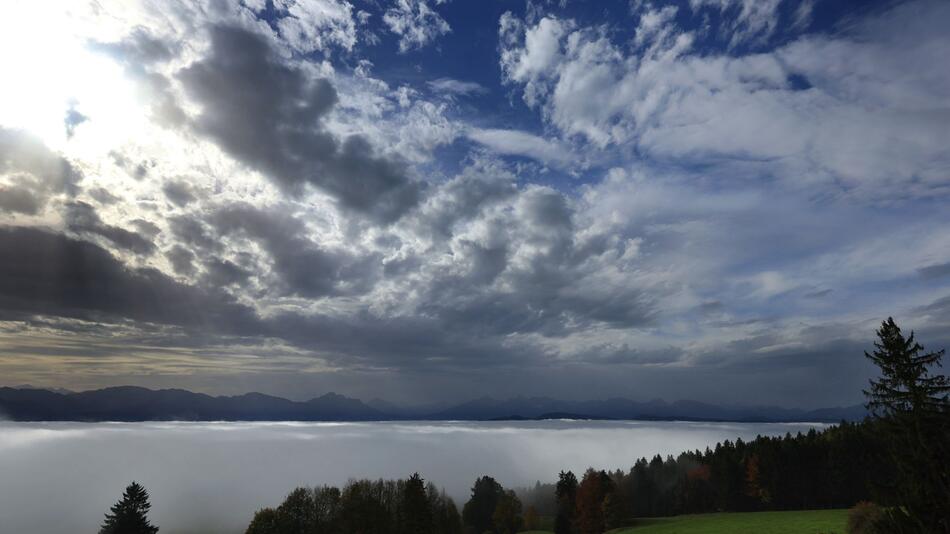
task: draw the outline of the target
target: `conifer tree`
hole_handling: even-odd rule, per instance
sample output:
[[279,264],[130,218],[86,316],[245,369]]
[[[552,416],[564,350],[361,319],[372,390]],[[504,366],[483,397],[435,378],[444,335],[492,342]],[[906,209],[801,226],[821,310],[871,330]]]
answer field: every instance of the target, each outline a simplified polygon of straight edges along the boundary
[[104,522],[98,534],[155,534],[160,529],[149,522],[147,515],[151,507],[148,493],[144,487],[133,481],[126,489],[121,500],[111,507],[110,512],[106,514]]
[[433,524],[433,512],[431,508],[424,481],[418,473],[414,473],[402,487],[402,512],[403,530],[408,534],[427,534],[432,532]]
[[555,534],[571,534],[576,532],[575,523],[575,511],[578,482],[576,476],[570,471],[565,472],[561,471],[559,474],[559,479],[556,486],[556,501]]
[[915,340],[913,332],[906,339],[892,318],[888,318],[877,332],[879,340],[873,352],[864,355],[880,368],[881,378],[870,381],[870,389],[866,390],[867,406],[887,431],[890,459],[895,468],[895,478],[890,487],[885,489],[899,505],[888,510],[885,519],[887,531],[898,533],[950,533],[950,468],[947,461],[950,456],[950,379],[937,370],[942,364],[943,350],[928,352]]
[[910,414],[920,416],[945,412],[947,407],[950,384],[947,376],[940,373],[934,374],[933,369],[943,366],[941,360],[945,350],[924,352],[924,347],[917,343],[913,333],[905,339],[901,331],[892,318],[888,318],[877,332],[880,341],[874,343],[876,350],[872,353],[865,352],[865,356],[881,369],[881,379],[870,381],[870,389],[863,391],[868,399],[867,408],[882,416]]

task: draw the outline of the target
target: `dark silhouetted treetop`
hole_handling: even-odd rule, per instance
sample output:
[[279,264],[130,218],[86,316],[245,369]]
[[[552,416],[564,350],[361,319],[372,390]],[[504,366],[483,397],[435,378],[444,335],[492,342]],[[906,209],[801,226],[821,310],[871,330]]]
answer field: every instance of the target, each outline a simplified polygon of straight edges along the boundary
[[570,534],[575,531],[574,525],[575,517],[575,508],[578,483],[576,476],[570,471],[565,472],[561,470],[555,489],[556,508],[555,525],[555,534]]
[[291,492],[278,508],[265,508],[257,512],[246,530],[246,534],[461,534],[461,521],[454,501],[432,485],[426,486],[421,476],[414,474],[407,480],[353,480],[341,489],[334,487],[298,488]]
[[869,354],[865,351],[865,356],[881,369],[881,377],[877,380],[870,380],[870,389],[865,391],[868,401],[867,405],[869,409],[881,415],[890,415],[913,412],[934,413],[945,411],[950,393],[950,383],[947,376],[933,371],[942,366],[941,360],[945,350],[924,352],[924,347],[917,343],[913,331],[906,340],[893,318],[888,318],[877,332],[879,340],[874,343],[876,350]]
[[149,495],[145,488],[133,481],[126,489],[121,500],[111,507],[98,534],[155,534],[160,529],[149,522],[147,515],[151,507],[149,500]]
[[906,340],[893,318],[888,318],[877,332],[878,339],[874,353],[864,355],[881,369],[880,379],[870,381],[870,389],[865,391],[869,408],[875,415],[886,445],[877,459],[879,463],[894,465],[893,475],[877,486],[879,493],[889,496],[897,506],[888,507],[882,520],[886,531],[901,533],[950,533],[950,468],[947,461],[950,456],[950,379],[939,371],[944,350],[928,352],[915,340],[913,331]]

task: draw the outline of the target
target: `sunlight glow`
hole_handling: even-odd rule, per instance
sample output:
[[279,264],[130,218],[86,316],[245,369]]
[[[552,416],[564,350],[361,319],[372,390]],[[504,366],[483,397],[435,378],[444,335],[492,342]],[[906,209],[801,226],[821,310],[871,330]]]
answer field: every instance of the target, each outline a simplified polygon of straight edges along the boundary
[[[88,41],[76,33],[77,24],[70,16],[68,10],[54,2],[17,2],[7,7],[13,11],[0,18],[0,45],[4,83],[0,85],[0,122],[8,127],[21,128],[39,137],[51,148],[73,157],[94,157],[104,155],[118,144],[142,131],[146,123],[145,107],[136,95],[135,84],[123,73],[123,68],[105,54],[92,50]],[[66,118],[71,108],[86,118],[75,126],[72,136],[67,135]]]

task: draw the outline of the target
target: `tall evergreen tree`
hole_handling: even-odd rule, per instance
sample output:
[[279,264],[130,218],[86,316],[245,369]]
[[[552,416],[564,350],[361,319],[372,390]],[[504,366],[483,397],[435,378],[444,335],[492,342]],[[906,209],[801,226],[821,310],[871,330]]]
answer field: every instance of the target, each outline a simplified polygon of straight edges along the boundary
[[149,495],[145,488],[133,481],[125,490],[122,499],[110,508],[110,513],[105,514],[105,520],[98,534],[155,534],[160,529],[149,522],[147,515],[151,507],[149,500]]
[[900,506],[890,508],[885,519],[889,531],[901,533],[950,533],[950,468],[947,461],[950,456],[950,383],[947,376],[936,371],[942,364],[943,350],[928,352],[910,335],[906,339],[892,318],[888,318],[877,332],[874,352],[864,355],[880,368],[881,378],[870,381],[870,389],[866,390],[867,406],[888,431],[887,440],[890,446],[890,459],[896,467],[890,494]]
[[556,534],[571,534],[576,531],[575,526],[575,512],[578,483],[576,476],[570,471],[565,472],[561,471],[559,474],[559,479],[556,486],[555,493],[557,504],[554,530]]
[[941,367],[944,350],[924,352],[924,347],[917,343],[913,332],[906,340],[893,318],[888,318],[877,332],[879,341],[875,342],[875,351],[864,355],[882,370],[880,380],[870,380],[870,389],[863,391],[868,399],[867,407],[882,416],[912,414],[917,416],[946,413],[950,392],[950,382],[945,374],[933,372],[934,368]]
[[424,481],[418,473],[414,473],[402,487],[402,512],[403,532],[407,534],[428,534],[432,532],[433,526],[433,513],[426,490]]
[[477,479],[472,489],[472,495],[469,501],[463,506],[462,518],[465,525],[474,528],[476,532],[481,533],[492,530],[493,524],[493,515],[499,502],[505,494],[503,487],[493,478],[489,476],[484,476]]

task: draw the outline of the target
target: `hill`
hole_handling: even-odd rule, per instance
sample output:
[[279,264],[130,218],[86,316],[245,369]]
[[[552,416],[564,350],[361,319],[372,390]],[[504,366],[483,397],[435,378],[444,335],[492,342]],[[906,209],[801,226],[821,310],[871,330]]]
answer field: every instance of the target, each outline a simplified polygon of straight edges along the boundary
[[491,420],[520,418],[527,419],[542,419],[551,414],[572,414],[571,418],[590,419],[645,420],[726,421],[741,422],[787,422],[792,421],[831,422],[860,420],[867,414],[862,405],[811,410],[798,410],[767,406],[737,407],[720,406],[695,401],[683,400],[670,403],[659,399],[643,402],[622,398],[587,401],[566,401],[543,397],[518,397],[500,401],[490,397],[482,397],[434,414],[428,418],[440,420]]
[[0,388],[0,416],[20,421],[60,420],[65,421],[141,421],[164,420],[204,421],[211,420],[234,421],[253,421],[289,420],[306,421],[363,421],[392,419],[386,414],[382,413],[358,400],[331,393],[303,402],[298,402],[258,393],[216,397],[179,389],[152,390],[140,387],[123,386],[76,393],[63,394],[39,389]]
[[465,420],[471,421],[569,419],[608,420],[667,420],[757,422],[831,422],[861,420],[866,413],[862,406],[805,411],[773,407],[725,407],[693,401],[666,402],[662,400],[639,402],[622,398],[588,401],[566,401],[543,397],[519,397],[503,400],[484,397],[447,408],[438,405],[403,407],[377,398],[367,403],[332,392],[303,402],[253,392],[236,396],[214,396],[177,389],[153,390],[129,385],[82,392],[55,391],[22,387],[0,389],[0,417],[23,421],[59,420],[64,421],[100,421],[199,420],[246,421],[295,420],[300,421]]

